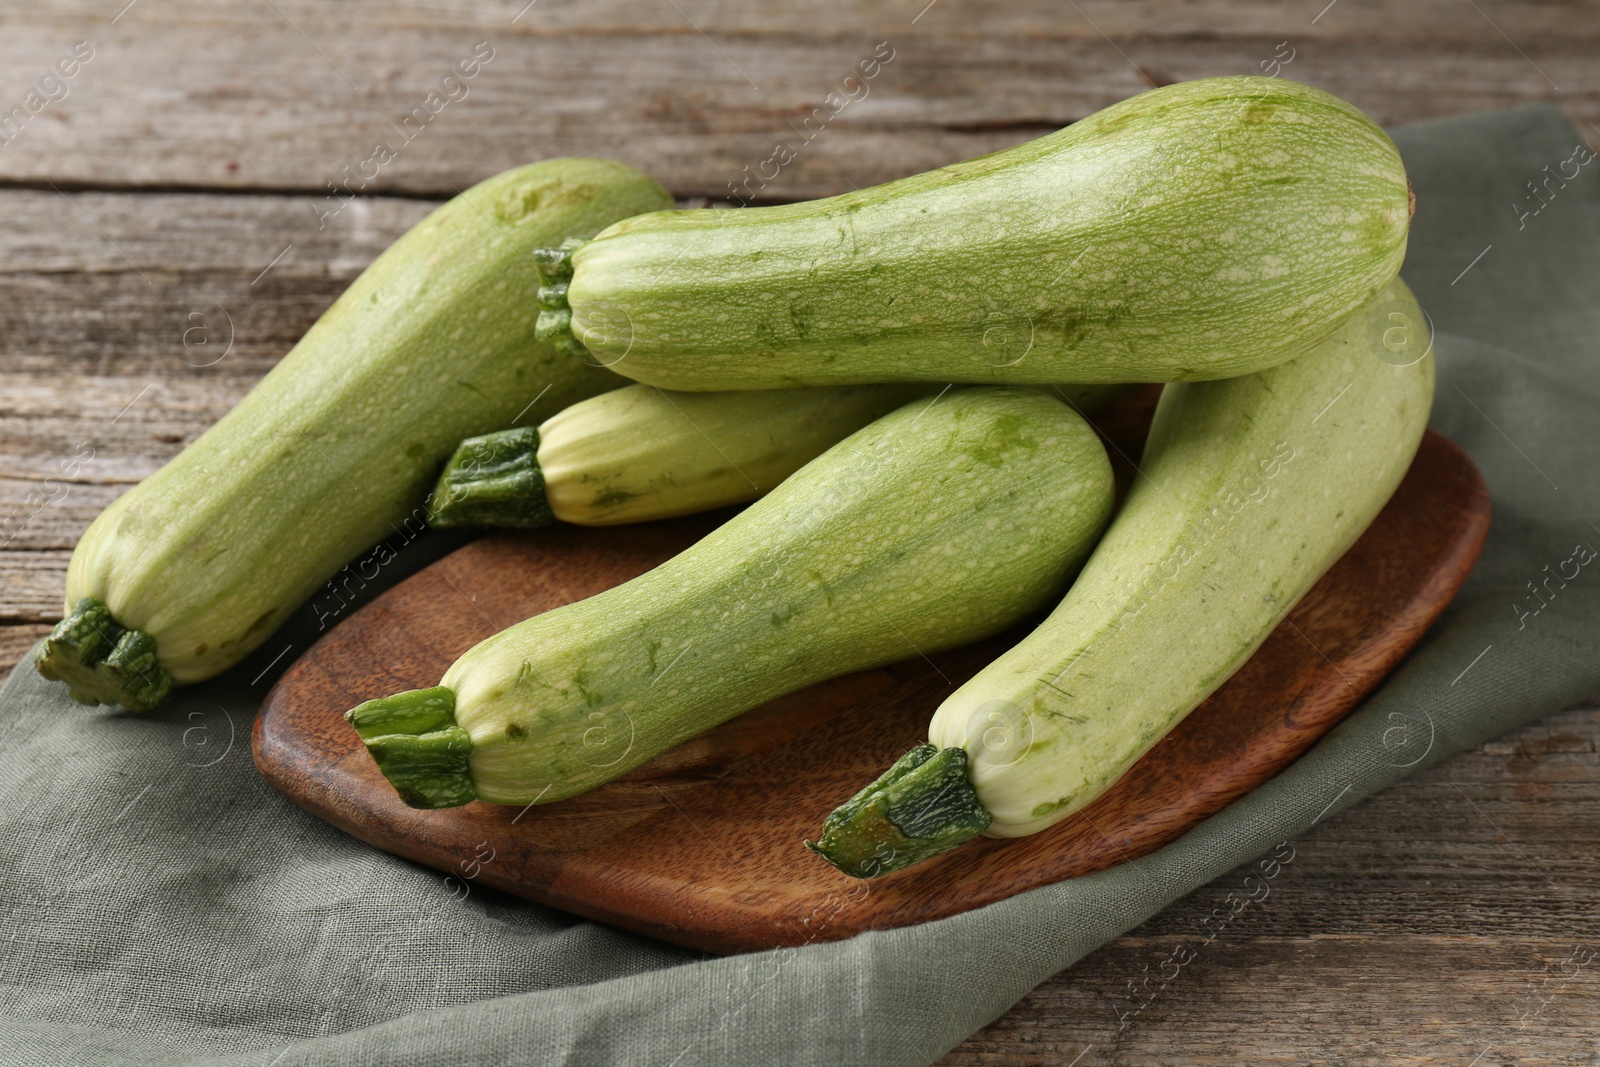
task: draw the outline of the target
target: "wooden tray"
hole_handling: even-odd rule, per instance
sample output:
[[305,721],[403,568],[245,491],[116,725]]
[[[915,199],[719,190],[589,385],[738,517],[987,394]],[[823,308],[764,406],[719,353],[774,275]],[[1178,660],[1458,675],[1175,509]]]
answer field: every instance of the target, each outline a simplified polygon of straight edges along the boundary
[[[399,585],[334,629],[296,662],[271,691],[255,724],[252,748],[260,771],[295,803],[368,843],[453,874],[462,891],[483,884],[682,945],[724,953],[828,940],[936,919],[1143,855],[1169,842],[1286,766],[1351,710],[1404,656],[1453,597],[1480,552],[1490,516],[1486,488],[1469,458],[1431,430],[1397,494],[1366,534],[1314,588],[1246,665],[1095,804],[1048,831],[1016,841],[979,840],[923,866],[866,883],[850,879],[801,847],[831,810],[924,736],[928,719],[940,700],[1028,629],[978,645],[826,682],[756,709],[579,798],[528,809],[483,804],[426,813],[402,805],[341,715],[360,700],[436,683],[450,662],[476,642],[525,617],[601,591],[659,564],[727,517],[723,514],[606,530],[560,528],[475,541]],[[1126,477],[1154,394],[1146,393],[1101,420]]]

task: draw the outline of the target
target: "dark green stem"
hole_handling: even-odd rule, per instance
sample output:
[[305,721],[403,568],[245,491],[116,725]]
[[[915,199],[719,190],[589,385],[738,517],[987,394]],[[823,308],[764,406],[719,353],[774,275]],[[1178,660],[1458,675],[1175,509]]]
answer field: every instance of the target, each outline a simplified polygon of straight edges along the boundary
[[486,526],[520,528],[540,528],[555,520],[546,496],[544,478],[536,457],[540,438],[535,427],[521,427],[464,440],[446,466],[429,501],[429,524],[440,527]]
[[538,299],[541,310],[535,324],[535,339],[553,344],[562,353],[584,359],[589,352],[574,335],[571,328],[572,313],[567,298],[568,286],[573,274],[572,253],[587,241],[577,238],[569,238],[556,248],[543,248],[534,250],[533,255],[547,283],[538,290]]
[[36,655],[35,664],[41,676],[66,683],[72,698],[82,703],[120,705],[137,712],[148,712],[166,699],[172,687],[172,677],[157,663],[155,638],[143,631],[125,628],[114,619],[106,603],[94,597],[81,597],[65,618],[58,623]]
[[454,691],[443,686],[409,691],[363,703],[345,713],[345,718],[356,730],[381,771],[408,807],[430,809],[460,806],[477,798],[467,759],[473,747],[470,735],[456,724]]
[[962,748],[939,749],[926,742],[909,751],[876,780],[827,816],[819,841],[804,844],[851,877],[870,878],[906,868],[950,850],[985,831],[993,818],[980,802],[967,774],[967,754]]

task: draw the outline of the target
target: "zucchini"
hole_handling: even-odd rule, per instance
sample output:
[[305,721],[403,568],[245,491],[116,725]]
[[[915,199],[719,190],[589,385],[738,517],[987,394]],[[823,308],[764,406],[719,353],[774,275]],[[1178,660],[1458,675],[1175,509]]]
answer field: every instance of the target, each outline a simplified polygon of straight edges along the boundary
[[933,714],[929,739],[829,817],[814,850],[848,873],[862,878],[895,870],[947,850],[979,833],[1010,838],[1038,832],[1090,804],[1245,661],[1309,588],[1352,544],[1388,500],[1409,466],[1428,421],[1435,370],[1421,308],[1398,278],[1385,294],[1314,350],[1274,369],[1223,382],[1169,384],[1160,399],[1141,464],[1142,475],[1063,602],[1036,630],[948,697]]
[[1389,284],[1404,257],[1412,201],[1401,158],[1388,136],[1361,111],[1326,92],[1287,80],[1245,76],[1185,82],[1139,94],[1038,140],[939,170],[813,202],[761,208],[659,212],[619,222],[570,254],[571,281],[548,300],[547,327],[568,328],[598,359],[634,380],[674,390],[720,390],[912,380],[1037,383],[1208,380],[1247,374],[1282,362],[1325,337]]
[[[433,526],[540,527],[555,520],[582,525],[617,525],[682,515],[756,499],[845,436],[919,395],[931,396],[942,387],[910,384],[706,393],[675,393],[635,384],[584,400],[551,417],[538,427],[519,427],[465,440],[450,460],[430,500],[428,522]],[[1081,411],[1091,410],[1121,390],[1119,386],[1062,386],[1059,394]]]
[[1097,436],[1071,408],[1035,390],[979,387],[912,402],[846,438],[695,545],[639,578],[512,626],[469,650],[448,669],[439,686],[369,701],[346,713],[383,772],[409,806],[446,807],[477,799],[519,805],[556,801],[594,788],[680,742],[761,703],[826,678],[977,640],[1013,624],[1054,596],[1090,549],[1109,512],[1113,493],[1110,464]]
[[42,675],[67,682],[76,700],[148,710],[172,687],[216,676],[255,648],[339,567],[407,521],[415,522],[439,466],[463,436],[507,425],[525,409],[547,414],[619,383],[613,373],[534,340],[533,292],[545,281],[531,259],[532,249],[595,232],[620,218],[672,203],[654,180],[617,162],[567,158],[517,168],[481,183],[437,209],[380,256],[320,318],[288,355],[222,420],[98,517],[77,544],[66,578],[66,617],[41,647],[36,663]]

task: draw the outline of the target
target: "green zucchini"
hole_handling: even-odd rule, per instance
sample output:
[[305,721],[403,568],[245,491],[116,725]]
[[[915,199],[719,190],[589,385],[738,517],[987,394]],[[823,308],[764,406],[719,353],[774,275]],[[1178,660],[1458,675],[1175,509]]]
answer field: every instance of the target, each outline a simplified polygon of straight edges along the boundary
[[[582,525],[615,525],[683,515],[756,499],[845,436],[919,395],[933,396],[942,387],[910,384],[709,393],[675,393],[635,384],[573,404],[536,427],[519,427],[465,440],[447,465],[429,502],[429,524],[442,527],[477,526],[532,528],[557,520]],[[1118,386],[1061,386],[1059,394],[1080,411],[1092,410],[1123,389]]]
[[946,850],[979,833],[1010,838],[1038,832],[1090,804],[1245,661],[1309,588],[1351,545],[1386,503],[1409,466],[1426,426],[1434,387],[1434,367],[1424,314],[1399,278],[1384,294],[1314,350],[1276,368],[1228,381],[1170,384],[1161,397],[1141,463],[1141,476],[1065,599],[1036,630],[948,697],[935,712],[926,743],[830,816],[814,849],[847,873],[865,877],[896,870]]
[[567,328],[602,361],[633,380],[674,390],[721,390],[911,380],[1036,383],[1207,380],[1243,375],[1283,362],[1327,335],[1386,286],[1403,262],[1411,197],[1400,156],[1387,135],[1362,112],[1324,91],[1283,79],[1227,77],[1176,84],[1134,96],[1046,137],[994,154],[887,184],[809,203],[746,209],[659,212],[619,222],[571,254],[571,281],[547,301],[549,329]]
[[485,640],[458,659],[437,686],[367,702],[346,714],[405,803],[418,807],[448,807],[473,799],[519,805],[562,800],[601,784],[688,738],[770,699],[829,677],[973,641],[1014,623],[1055,595],[1091,547],[1109,512],[1113,492],[1110,465],[1097,436],[1071,408],[1035,390],[979,387],[914,401],[846,438],[692,547],[647,574],[590,598],[541,614]]
[[598,159],[566,159],[533,164],[490,178],[437,209],[380,256],[320,318],[297,345],[233,410],[158,472],[115,501],[83,534],[68,568],[65,617],[35,661],[43,675],[67,682],[75,699],[145,710],[163,700],[170,687],[210,678],[243,658],[342,565],[413,517],[417,520],[437,470],[463,436],[505,426],[527,409],[537,418],[620,383],[609,371],[536,341],[533,296],[544,280],[531,258],[533,249],[595,232],[620,218],[672,203],[659,184],[629,167]]

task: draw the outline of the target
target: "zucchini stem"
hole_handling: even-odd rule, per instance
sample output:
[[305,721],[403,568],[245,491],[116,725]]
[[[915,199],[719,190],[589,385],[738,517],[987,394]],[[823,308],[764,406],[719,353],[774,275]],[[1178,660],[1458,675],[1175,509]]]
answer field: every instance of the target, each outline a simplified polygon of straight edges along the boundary
[[455,721],[455,693],[442,686],[408,691],[365,702],[346,712],[345,719],[354,727],[383,774],[408,806],[424,810],[460,806],[477,798],[470,774],[468,757],[473,748],[470,735]]
[[572,253],[587,241],[579,238],[569,238],[556,248],[541,248],[533,250],[533,258],[545,276],[545,284],[538,290],[538,299],[541,310],[535,324],[535,339],[551,343],[563,354],[579,358],[586,358],[589,352],[571,331],[572,314],[568,300],[568,287],[574,271]]
[[536,427],[519,427],[464,440],[446,465],[429,501],[428,524],[439,527],[487,526],[536,529],[554,522],[554,515],[546,496],[544,476],[536,457],[541,438]]
[[925,742],[904,755],[871,784],[834,810],[826,819],[819,840],[804,844],[843,872],[857,878],[872,878],[911,866],[953,849],[985,831],[993,817],[980,802],[967,774],[968,756],[963,748],[940,748]]
[[148,633],[119,625],[104,602],[88,595],[79,599],[68,614],[58,623],[36,654],[35,667],[43,677],[67,683],[71,697],[79,703],[120,705],[136,712],[147,712],[163,702],[172,690],[172,677],[157,663],[155,639]]

